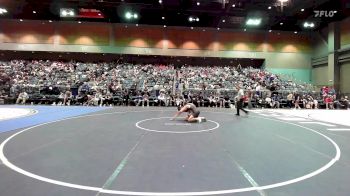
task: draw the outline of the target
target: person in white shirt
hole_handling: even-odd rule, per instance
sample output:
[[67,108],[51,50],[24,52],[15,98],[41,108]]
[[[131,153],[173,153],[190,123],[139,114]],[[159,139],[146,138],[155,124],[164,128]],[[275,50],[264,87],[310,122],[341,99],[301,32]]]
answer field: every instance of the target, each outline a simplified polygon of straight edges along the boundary
[[236,115],[238,116],[240,115],[239,111],[242,110],[244,112],[246,113],[244,114],[249,114],[247,113],[249,112],[244,109],[243,108],[244,95],[244,91],[242,87],[238,86],[236,86],[236,88],[238,92],[236,98],[237,105],[236,108],[237,110]]
[[167,106],[166,101],[166,97],[164,91],[161,91],[159,96],[158,97],[159,102],[159,106],[162,106],[164,104],[166,106]]
[[16,101],[16,104],[19,104],[21,101],[21,104],[25,104],[28,98],[29,98],[28,94],[24,91],[22,91],[19,95]]
[[64,105],[68,105],[69,106],[72,99],[73,98],[72,93],[70,90],[67,90],[64,95],[63,104]]

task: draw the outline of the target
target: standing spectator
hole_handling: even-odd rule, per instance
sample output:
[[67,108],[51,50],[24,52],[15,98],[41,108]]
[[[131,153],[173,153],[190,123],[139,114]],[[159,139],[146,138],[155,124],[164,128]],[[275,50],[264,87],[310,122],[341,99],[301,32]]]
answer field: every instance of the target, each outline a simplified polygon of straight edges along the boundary
[[299,103],[301,99],[300,95],[296,92],[294,94],[294,109],[298,109],[296,108],[301,109]]
[[123,105],[128,106],[129,106],[129,101],[130,97],[129,92],[126,88],[123,93]]
[[72,92],[69,90],[67,90],[64,95],[63,105],[68,105],[68,107],[71,103],[72,99],[73,95],[72,97]]

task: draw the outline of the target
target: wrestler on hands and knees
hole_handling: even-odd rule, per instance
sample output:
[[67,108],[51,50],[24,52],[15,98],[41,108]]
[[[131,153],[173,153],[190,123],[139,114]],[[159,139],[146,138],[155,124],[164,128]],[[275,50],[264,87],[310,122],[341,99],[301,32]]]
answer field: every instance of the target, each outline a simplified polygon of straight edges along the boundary
[[181,114],[181,113],[186,112],[188,113],[188,115],[185,119],[185,121],[192,122],[206,122],[206,118],[204,117],[199,117],[200,112],[197,108],[193,103],[187,103],[180,109],[176,113],[172,119],[169,120],[173,120]]

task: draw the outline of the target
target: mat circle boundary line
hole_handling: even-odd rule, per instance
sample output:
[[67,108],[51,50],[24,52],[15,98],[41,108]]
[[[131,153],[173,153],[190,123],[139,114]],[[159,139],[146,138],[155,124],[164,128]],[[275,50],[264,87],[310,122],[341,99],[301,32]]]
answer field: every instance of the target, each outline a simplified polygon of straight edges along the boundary
[[208,120],[206,121],[211,122],[215,124],[216,124],[216,126],[212,128],[208,129],[199,130],[195,131],[188,131],[184,132],[178,131],[166,131],[158,130],[148,129],[141,126],[140,125],[141,123],[152,120],[159,119],[169,119],[173,117],[160,117],[158,118],[151,118],[142,120],[135,123],[135,126],[140,129],[151,132],[162,133],[182,134],[194,133],[209,132],[219,128],[220,126],[221,125],[217,122],[212,120]]

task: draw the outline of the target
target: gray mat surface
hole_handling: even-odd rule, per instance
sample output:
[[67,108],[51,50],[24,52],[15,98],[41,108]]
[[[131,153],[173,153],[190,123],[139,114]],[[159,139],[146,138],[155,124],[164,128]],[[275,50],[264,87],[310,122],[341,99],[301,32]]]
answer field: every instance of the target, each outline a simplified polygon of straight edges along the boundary
[[[220,125],[217,129],[205,132],[190,132],[211,129],[217,125],[213,122],[189,124],[181,120],[169,121],[169,117],[174,114],[176,108],[115,108],[85,117],[66,120],[39,126],[24,132],[11,139],[5,146],[4,153],[7,159],[16,166],[34,174],[59,181],[75,184],[113,190],[160,193],[165,192],[197,192],[226,190],[269,185],[291,180],[310,173],[326,165],[337,154],[334,146],[325,138],[307,129],[278,121],[270,120],[252,113],[247,117],[236,117],[230,109],[212,109],[204,108],[200,114]],[[288,185],[261,191],[252,191],[225,195],[278,195],[350,195],[350,171],[350,133],[330,133],[324,127],[317,125],[302,125],[314,129],[328,136],[338,144],[342,153],[341,159],[328,169],[313,177]],[[0,163],[0,192],[1,196],[82,195],[110,195],[91,191],[75,189],[43,182],[18,173]],[[136,123],[146,119],[151,119],[142,122],[138,125],[151,130],[169,131],[177,133],[162,133],[144,130],[136,127]],[[0,134],[0,142],[18,131]]]

